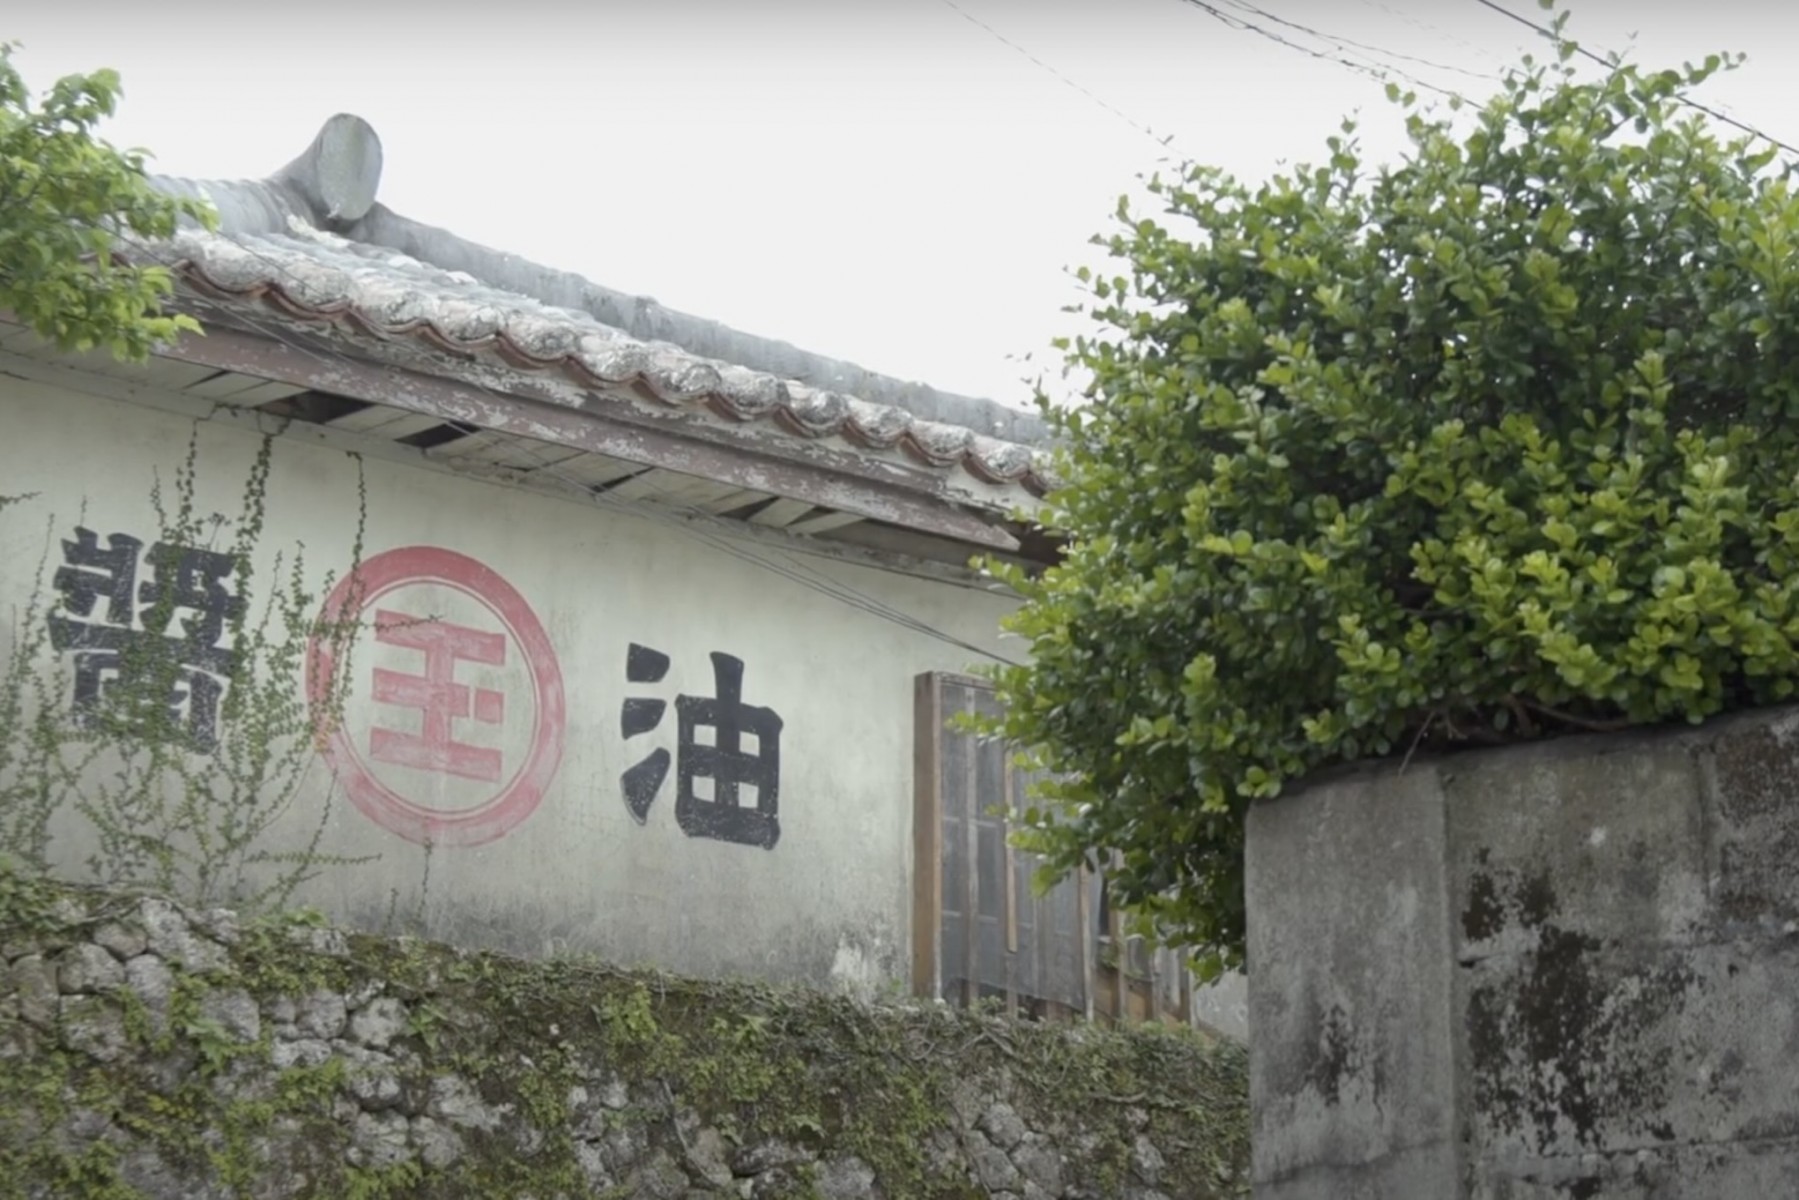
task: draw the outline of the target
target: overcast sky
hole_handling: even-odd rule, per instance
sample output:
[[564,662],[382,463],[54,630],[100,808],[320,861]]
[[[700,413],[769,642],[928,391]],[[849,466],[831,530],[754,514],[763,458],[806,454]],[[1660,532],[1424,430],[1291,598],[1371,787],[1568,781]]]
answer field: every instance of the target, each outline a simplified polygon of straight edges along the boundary
[[[1266,31],[1230,29],[1187,0],[522,0],[477,6],[334,0],[302,5],[192,0],[18,2],[0,17],[0,37],[25,43],[17,62],[38,89],[63,73],[109,65],[123,74],[127,95],[110,139],[152,149],[163,172],[210,178],[261,177],[299,153],[333,111],[365,116],[382,136],[387,161],[379,198],[400,213],[679,309],[903,377],[1021,405],[1030,397],[1022,376],[1054,361],[1046,342],[1071,320],[1058,310],[1076,296],[1065,269],[1101,258],[1086,240],[1105,226],[1117,197],[1161,160],[1200,159],[1252,180],[1316,153],[1346,111],[1363,110],[1363,143],[1377,159],[1400,151],[1399,123],[1374,81],[1336,60],[1377,61],[1476,100],[1492,89],[1491,74],[1531,43],[1532,34],[1474,0],[1219,0],[1212,5]],[[1787,0],[1586,0],[1576,3],[1573,32],[1597,49],[1636,47],[1642,61],[1662,66],[1724,50],[1748,50],[1748,66],[1714,83],[1701,98],[1786,141],[1799,145],[1799,5]],[[1532,0],[1498,0],[1533,21],[1544,18]]]

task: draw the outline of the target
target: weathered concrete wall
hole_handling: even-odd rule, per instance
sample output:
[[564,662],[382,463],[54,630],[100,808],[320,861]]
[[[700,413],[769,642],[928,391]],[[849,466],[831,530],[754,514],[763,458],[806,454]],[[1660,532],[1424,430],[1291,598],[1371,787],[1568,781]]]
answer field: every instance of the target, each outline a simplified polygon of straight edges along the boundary
[[[573,949],[710,976],[748,975],[868,990],[904,983],[911,912],[913,679],[921,671],[966,669],[973,652],[900,626],[730,554],[729,549],[792,566],[764,542],[719,546],[658,521],[371,456],[366,460],[368,621],[398,613],[391,639],[365,636],[350,659],[351,696],[344,738],[321,760],[271,847],[302,846],[330,801],[320,852],[380,860],[332,870],[297,898],[368,928],[421,907],[428,935],[528,953]],[[0,494],[37,493],[0,516],[0,610],[23,614],[34,592],[56,603],[53,581],[80,526],[95,535],[80,565],[101,593],[83,619],[98,626],[117,619],[103,593],[118,574],[101,560],[115,534],[143,539],[137,583],[150,584],[151,490],[159,476],[166,491],[197,424],[176,412],[104,398],[0,375]],[[778,841],[766,822],[728,828],[716,808],[677,818],[679,696],[718,697],[713,654],[742,661],[741,700],[779,718],[781,728],[746,726],[741,750],[765,764],[779,743]],[[357,519],[357,462],[297,428],[276,442],[258,579],[268,580],[274,554],[304,543],[310,577],[346,568]],[[996,647],[1005,598],[978,589],[803,556],[804,566],[969,644]],[[259,439],[226,422],[199,422],[199,511],[236,515]],[[627,803],[624,773],[660,753],[671,757],[659,787],[649,763],[637,813]],[[71,834],[57,849],[58,861],[77,866],[90,850]],[[455,634],[438,645],[407,639],[437,629]],[[633,645],[653,651],[627,667]],[[701,778],[695,796],[716,799]]]
[[1240,1043],[1248,1042],[1248,1005],[1247,982],[1240,972],[1231,972],[1208,984],[1195,986],[1193,993],[1193,1007],[1195,1018],[1210,1030]]
[[294,920],[241,924],[227,912],[194,912],[157,898],[40,888],[0,873],[0,1193],[60,1200],[268,1200],[287,1197],[564,1198],[679,1200],[1209,1200],[1238,1194],[1248,1163],[1244,1052],[1153,1028],[1126,1031],[1021,1023],[937,1005],[872,1007],[795,989],[703,983],[564,961],[528,963],[405,940],[370,939]]
[[1254,1174],[1258,1200],[1647,1198],[1697,1200],[1799,1195],[1799,711],[1753,713],[1712,723],[1414,761],[1402,773],[1391,763],[1338,774],[1251,810],[1248,889]]

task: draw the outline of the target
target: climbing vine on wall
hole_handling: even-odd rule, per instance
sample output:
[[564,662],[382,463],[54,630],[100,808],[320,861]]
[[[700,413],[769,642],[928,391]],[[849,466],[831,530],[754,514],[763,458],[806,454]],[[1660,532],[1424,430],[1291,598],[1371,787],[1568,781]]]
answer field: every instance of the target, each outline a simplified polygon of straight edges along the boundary
[[[151,536],[49,519],[35,593],[17,619],[12,649],[0,667],[0,853],[24,869],[42,872],[79,856],[89,878],[106,885],[147,887],[202,903],[230,902],[254,910],[279,906],[319,871],[352,863],[318,850],[330,806],[299,814],[294,803],[309,783],[329,798],[328,780],[317,778],[316,750],[342,718],[346,684],[308,702],[304,681],[309,656],[324,648],[343,658],[357,640],[357,624],[319,616],[321,586],[310,579],[303,546],[277,551],[258,569],[258,552],[265,533],[273,438],[265,438],[245,480],[240,510],[232,516],[203,512],[197,502],[198,429],[166,489],[159,482],[144,510],[156,520]],[[360,562],[366,505],[361,487],[347,570]],[[23,520],[31,505],[11,509],[6,519]]]

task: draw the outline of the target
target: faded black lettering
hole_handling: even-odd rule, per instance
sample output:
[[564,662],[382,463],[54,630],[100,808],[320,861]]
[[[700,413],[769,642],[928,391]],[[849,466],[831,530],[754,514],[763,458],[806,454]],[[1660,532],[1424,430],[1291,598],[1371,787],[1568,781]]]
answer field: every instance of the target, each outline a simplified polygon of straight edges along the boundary
[[225,688],[236,667],[236,651],[223,643],[229,623],[242,613],[243,600],[227,586],[237,567],[233,555],[159,542],[141,556],[150,577],[139,582],[141,540],[122,533],[109,534],[103,550],[95,531],[77,527],[74,539],[62,542],[64,564],[52,577],[62,603],[48,618],[52,647],[73,657],[75,679],[71,706],[77,721],[88,725],[103,711],[140,736],[171,736],[199,753],[216,749],[219,711]]
[[[784,722],[772,709],[743,702],[744,663],[734,656],[714,651],[710,656],[715,679],[714,696],[676,696],[678,759],[659,747],[626,770],[620,778],[627,807],[636,822],[643,825],[674,761],[677,778],[675,813],[678,826],[688,835],[771,849],[779,839],[780,737]],[[629,740],[657,730],[668,708],[662,699],[638,696],[625,699],[620,715],[621,734]],[[627,678],[634,683],[659,683],[671,665],[666,654],[633,644],[627,657]],[[711,736],[702,743],[702,730]]]

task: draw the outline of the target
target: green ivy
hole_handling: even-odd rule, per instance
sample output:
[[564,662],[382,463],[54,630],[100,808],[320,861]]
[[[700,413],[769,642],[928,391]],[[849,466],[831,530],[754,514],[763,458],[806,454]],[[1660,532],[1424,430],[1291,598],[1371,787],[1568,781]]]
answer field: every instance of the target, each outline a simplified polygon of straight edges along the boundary
[[1426,111],[1392,88],[1411,146],[1396,166],[1367,168],[1348,121],[1324,160],[1250,187],[1203,165],[1149,183],[1162,218],[1139,217],[1121,200],[1112,275],[1084,271],[1099,332],[1063,344],[1072,366],[1092,379],[1089,405],[1046,410],[1062,435],[1059,489],[1041,520],[1068,540],[1063,561],[1037,577],[990,563],[1025,599],[1009,626],[1030,643],[1030,664],[994,672],[1007,715],[989,723],[1055,774],[1028,838],[1059,873],[1102,854],[1123,858],[1109,876],[1119,898],[1174,941],[1205,948],[1209,971],[1242,960],[1243,819],[1247,805],[1333,762],[1710,715],[1791,698],[1799,656],[1799,207],[1790,167],[1752,139],[1723,140],[1682,97],[1735,59],[1652,72],[1612,59],[1599,78],[1577,77],[1559,15],[1557,63],[1523,60],[1482,108]]
[[[85,846],[87,878],[106,886],[150,888],[205,905],[227,902],[251,913],[283,909],[299,889],[328,870],[371,863],[377,856],[336,856],[320,850],[332,809],[329,801],[285,843],[277,837],[308,781],[319,743],[339,727],[347,697],[348,674],[341,671],[330,687],[309,695],[304,677],[321,645],[341,659],[355,649],[360,623],[318,616],[319,595],[334,584],[335,571],[313,583],[302,544],[278,551],[256,566],[265,535],[275,438],[264,436],[243,485],[237,514],[206,513],[198,500],[200,422],[195,422],[184,457],[165,484],[160,473],[149,497],[155,544],[220,552],[231,565],[230,606],[221,619],[221,637],[233,650],[211,746],[196,744],[184,713],[168,701],[186,690],[189,646],[177,588],[165,587],[137,612],[144,630],[164,634],[135,640],[121,650],[117,675],[90,709],[72,710],[70,669],[53,647],[48,617],[55,605],[55,591],[34,587],[23,609],[12,646],[0,654],[0,861],[43,874],[77,869],[71,847]],[[357,515],[349,537],[348,578],[360,564],[366,521],[366,489],[357,458]],[[50,526],[34,575],[45,580],[56,535]]]
[[106,349],[121,359],[140,360],[182,331],[199,332],[199,325],[186,315],[163,315],[160,304],[174,288],[170,271],[159,265],[126,262],[114,255],[121,234],[153,239],[170,237],[183,217],[211,227],[216,219],[208,204],[162,195],[148,182],[143,151],[120,151],[94,135],[97,124],[115,113],[121,90],[118,75],[110,70],[64,77],[36,102],[10,58],[16,45],[0,42],[0,307],[63,350]]
[[[820,1157],[856,1155],[876,1172],[881,1193],[896,1200],[970,1200],[987,1193],[932,1147],[954,1134],[958,1100],[970,1080],[1002,1093],[1032,1127],[1066,1142],[1070,1173],[1092,1178],[1105,1196],[1123,1194],[1137,1135],[1146,1135],[1167,1159],[1163,1186],[1195,1198],[1241,1195],[1248,1159],[1247,1057],[1240,1046],[1210,1043],[1188,1030],[1151,1027],[1073,1029],[936,1005],[873,1007],[799,988],[688,979],[570,959],[529,962],[407,939],[346,935],[331,949],[307,944],[322,925],[314,915],[282,912],[246,921],[221,968],[193,974],[179,968],[164,1022],[131,991],[82,998],[69,1015],[86,1017],[117,1004],[128,1051],[103,1062],[72,1047],[66,1024],[41,1032],[17,1020],[0,1028],[0,1199],[144,1200],[122,1177],[120,1156],[146,1148],[187,1179],[210,1179],[214,1194],[248,1198],[300,1173],[311,1178],[309,1195],[378,1198],[589,1195],[574,1143],[571,1090],[602,1072],[629,1086],[630,1104],[600,1119],[671,1150],[686,1149],[675,1111],[690,1111],[734,1147],[776,1139]],[[411,1160],[384,1167],[348,1165],[352,1129],[339,1107],[360,1067],[346,1058],[276,1068],[274,1023],[264,1019],[258,1040],[242,1043],[202,1017],[209,992],[241,989],[262,1004],[324,990],[341,994],[372,984],[406,1005],[412,1019],[402,1040],[401,1087],[416,1098],[448,1072],[543,1135],[530,1150],[509,1130],[463,1130],[464,1156],[433,1170]],[[108,921],[129,921],[135,896],[24,877],[0,864],[0,942],[52,952]],[[128,1138],[82,1142],[65,1131],[78,1110],[102,1114]],[[642,1195],[630,1178],[606,1196]],[[172,1080],[163,1068],[185,1059],[191,1068]],[[790,1196],[818,1195],[802,1178]]]

